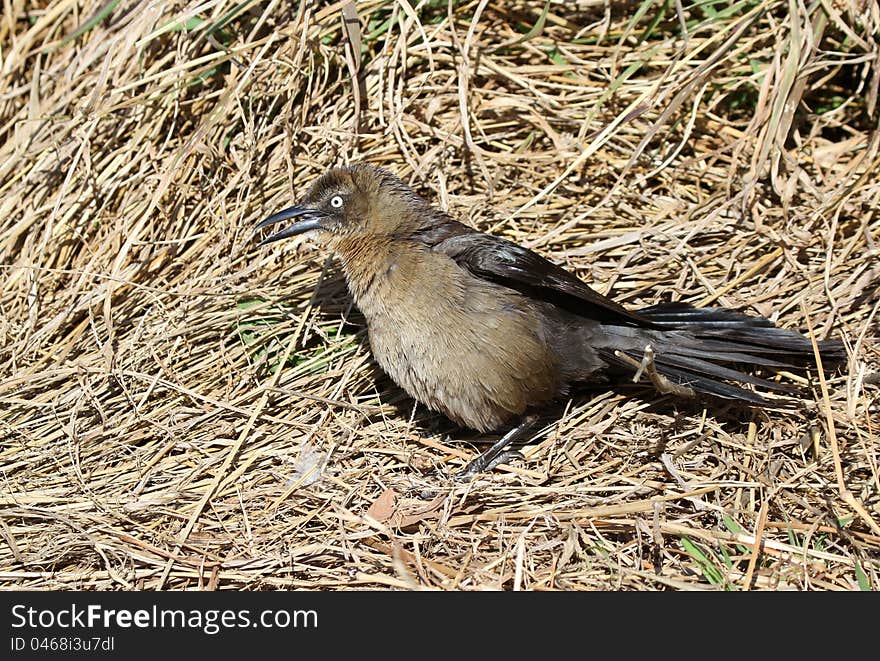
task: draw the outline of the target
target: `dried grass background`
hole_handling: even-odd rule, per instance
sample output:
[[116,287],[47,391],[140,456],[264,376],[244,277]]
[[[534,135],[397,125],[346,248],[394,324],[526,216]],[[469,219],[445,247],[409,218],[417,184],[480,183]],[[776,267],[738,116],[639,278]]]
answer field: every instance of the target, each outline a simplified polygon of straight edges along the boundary
[[[878,134],[880,8],[861,0],[705,2],[492,1],[236,2],[4,0],[0,28],[0,578],[6,589],[634,589],[880,589],[880,389],[880,192]],[[333,261],[306,244],[255,248],[254,223],[292,202],[327,167],[359,160],[387,166],[463,221],[530,246],[631,307],[669,300],[719,304],[769,317],[817,338],[842,337],[851,357],[845,369],[809,386],[803,409],[789,412],[751,411],[659,397],[647,389],[584,392],[560,405],[559,419],[518,461],[464,485],[448,477],[479,450],[473,436],[411,402],[371,361],[363,325]]]

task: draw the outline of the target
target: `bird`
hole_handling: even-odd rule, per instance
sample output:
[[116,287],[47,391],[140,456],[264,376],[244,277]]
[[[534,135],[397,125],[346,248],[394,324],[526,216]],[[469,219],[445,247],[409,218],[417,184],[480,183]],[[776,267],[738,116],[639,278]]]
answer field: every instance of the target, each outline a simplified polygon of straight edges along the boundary
[[[458,475],[466,480],[516,455],[524,434],[553,402],[562,400],[581,384],[616,384],[647,379],[657,391],[682,397],[732,401],[748,407],[789,408],[798,388],[754,373],[814,366],[813,342],[797,331],[781,328],[766,318],[719,307],[697,307],[681,302],[663,303],[632,310],[599,293],[569,271],[524,246],[461,223],[423,198],[391,171],[364,162],[330,169],[316,179],[300,201],[258,222],[255,231],[290,220],[286,227],[260,241],[261,246],[306,233],[338,257],[349,291],[365,319],[374,361],[411,397],[459,425],[483,433],[506,431],[490,448],[468,464]],[[839,365],[847,356],[842,341],[825,339],[816,344],[823,366]]]

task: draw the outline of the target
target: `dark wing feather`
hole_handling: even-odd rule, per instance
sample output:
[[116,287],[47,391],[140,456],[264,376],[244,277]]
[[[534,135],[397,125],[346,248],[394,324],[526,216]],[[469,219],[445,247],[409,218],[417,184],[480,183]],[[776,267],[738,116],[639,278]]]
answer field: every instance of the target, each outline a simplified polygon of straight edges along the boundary
[[[720,308],[695,308],[685,303],[670,303],[652,306],[632,312],[596,292],[571,274],[531,251],[501,238],[479,233],[467,226],[450,220],[436,223],[436,218],[413,238],[451,258],[461,267],[477,277],[518,291],[534,300],[545,301],[584,318],[602,323],[607,345],[593,347],[610,368],[631,372],[633,368],[614,349],[627,354],[631,360],[639,361],[645,344],[651,343],[656,351],[655,364],[660,374],[697,392],[756,405],[785,408],[793,401],[784,397],[770,398],[734,385],[730,382],[749,384],[770,392],[793,393],[796,389],[733,368],[738,365],[750,372],[754,367],[783,368],[813,362],[812,342],[799,333],[777,327],[771,321]],[[828,364],[844,361],[846,355],[843,345],[835,340],[818,344],[824,358]]]
[[449,256],[462,268],[480,278],[514,289],[534,299],[546,301],[580,316],[606,323],[652,328],[657,326],[650,320],[629,310],[595,291],[575,276],[532,251],[502,238],[478,232],[460,223],[449,221],[425,234],[422,241],[431,245],[433,250]]

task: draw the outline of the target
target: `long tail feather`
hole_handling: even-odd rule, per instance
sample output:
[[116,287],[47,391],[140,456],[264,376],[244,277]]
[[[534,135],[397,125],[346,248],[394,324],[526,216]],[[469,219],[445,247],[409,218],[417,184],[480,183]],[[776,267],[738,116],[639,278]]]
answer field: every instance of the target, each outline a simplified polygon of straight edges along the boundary
[[[797,393],[799,388],[750,374],[755,368],[792,369],[815,364],[811,340],[795,331],[779,328],[766,318],[749,316],[724,308],[696,308],[687,304],[675,303],[652,306],[638,310],[638,314],[650,320],[658,330],[645,331],[644,341],[653,345],[657,372],[677,384],[686,386],[697,392],[753,405],[784,407],[791,404],[792,399],[766,396],[760,391],[792,394]],[[832,368],[846,359],[844,344],[837,341],[823,341],[818,344],[824,367]],[[610,366],[631,371],[630,361],[624,360],[611,349],[604,349],[600,354]],[[643,346],[622,351],[632,360],[641,361]],[[746,384],[756,387],[759,391],[753,391],[734,384]]]

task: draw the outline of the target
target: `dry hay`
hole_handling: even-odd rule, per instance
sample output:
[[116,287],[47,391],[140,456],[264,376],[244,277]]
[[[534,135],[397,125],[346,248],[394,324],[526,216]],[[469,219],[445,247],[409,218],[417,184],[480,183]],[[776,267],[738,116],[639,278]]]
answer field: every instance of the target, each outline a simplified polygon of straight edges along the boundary
[[[878,432],[880,182],[878,178],[878,4],[854,0],[805,4],[779,1],[678,3],[369,1],[326,4],[213,0],[197,3],[8,0],[0,20],[0,279],[0,435],[0,571],[4,588],[156,589],[383,588],[498,589],[877,589],[880,585]],[[363,326],[332,260],[306,246],[254,247],[253,224],[294,200],[325,167],[360,160],[387,166],[462,220],[535,248],[631,307],[669,300],[719,304],[764,315],[816,337],[841,336],[851,355],[845,370],[808,385],[803,409],[785,413],[683,403],[645,390],[587,392],[561,405],[559,422],[526,451],[527,459],[463,485],[448,477],[478,450],[471,438],[407,399],[371,362]]]

